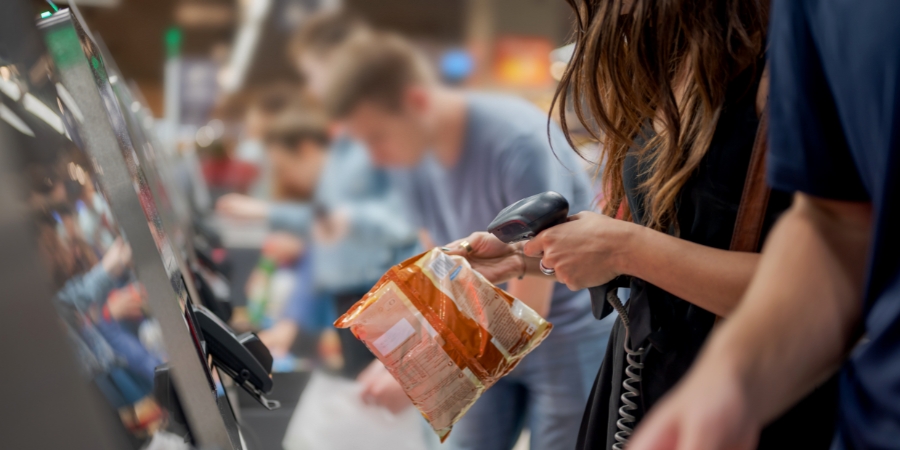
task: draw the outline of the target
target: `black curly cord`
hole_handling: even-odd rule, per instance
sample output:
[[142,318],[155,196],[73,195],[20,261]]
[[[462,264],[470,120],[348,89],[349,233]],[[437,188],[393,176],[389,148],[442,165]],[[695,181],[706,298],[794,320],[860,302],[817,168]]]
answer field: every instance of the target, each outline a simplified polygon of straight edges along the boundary
[[623,450],[634,430],[633,426],[636,417],[631,413],[639,408],[636,401],[640,394],[639,384],[642,380],[640,371],[644,366],[641,360],[645,352],[643,347],[632,351],[630,344],[630,322],[626,311],[617,294],[618,289],[610,289],[607,293],[606,299],[617,312],[625,328],[624,349],[626,353],[626,359],[627,365],[625,371],[627,377],[622,384],[624,391],[619,398],[623,404],[618,410],[620,417],[615,424],[619,430],[614,437],[617,442],[612,446],[612,450]]

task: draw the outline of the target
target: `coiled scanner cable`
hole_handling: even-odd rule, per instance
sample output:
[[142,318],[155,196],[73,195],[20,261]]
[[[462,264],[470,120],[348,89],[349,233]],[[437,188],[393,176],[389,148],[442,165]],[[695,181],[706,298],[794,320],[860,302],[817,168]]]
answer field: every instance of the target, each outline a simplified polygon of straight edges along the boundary
[[633,412],[638,409],[637,401],[640,394],[641,372],[644,366],[642,360],[645,353],[644,346],[636,350],[631,350],[630,337],[630,323],[627,312],[617,294],[618,289],[610,289],[606,295],[606,299],[618,314],[624,326],[625,331],[624,348],[626,355],[626,364],[625,372],[626,378],[622,383],[623,392],[620,397],[622,405],[618,410],[619,418],[616,423],[618,430],[614,437],[617,442],[612,446],[612,450],[623,450],[634,431],[634,424],[636,417]]

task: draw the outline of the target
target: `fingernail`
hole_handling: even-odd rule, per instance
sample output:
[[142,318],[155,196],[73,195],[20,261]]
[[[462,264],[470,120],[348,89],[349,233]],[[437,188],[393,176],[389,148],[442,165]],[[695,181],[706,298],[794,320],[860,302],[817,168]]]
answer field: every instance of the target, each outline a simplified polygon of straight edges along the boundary
[[451,249],[447,247],[441,247],[440,250],[446,253],[451,251]]

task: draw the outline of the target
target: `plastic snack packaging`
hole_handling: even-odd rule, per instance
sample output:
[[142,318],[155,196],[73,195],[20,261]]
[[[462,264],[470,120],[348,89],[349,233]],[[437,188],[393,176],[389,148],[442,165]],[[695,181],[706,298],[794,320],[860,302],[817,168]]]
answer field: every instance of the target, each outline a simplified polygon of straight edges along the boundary
[[493,285],[475,271],[463,257],[446,255],[437,248],[393,266],[366,295],[334,323],[337,328],[349,328],[373,353],[399,382],[410,399],[428,421],[443,442],[453,426],[487,389],[508,373],[549,334],[552,325],[525,304]]

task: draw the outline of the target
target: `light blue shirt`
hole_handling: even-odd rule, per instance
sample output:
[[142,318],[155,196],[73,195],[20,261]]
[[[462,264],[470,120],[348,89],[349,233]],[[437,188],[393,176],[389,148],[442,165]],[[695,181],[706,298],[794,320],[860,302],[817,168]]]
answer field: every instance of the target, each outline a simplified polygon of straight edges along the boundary
[[309,237],[319,207],[330,212],[339,210],[349,216],[349,230],[342,239],[329,244],[312,242],[315,248],[312,254],[314,284],[318,290],[332,294],[360,293],[366,291],[393,265],[414,254],[418,249],[417,231],[401,212],[404,207],[402,196],[391,187],[390,180],[385,172],[373,166],[365,149],[348,139],[340,139],[331,148],[313,200],[308,203],[278,203],[270,209],[269,222],[272,228],[291,232],[303,237]]
[[[456,165],[450,169],[443,166],[430,154],[414,169],[396,172],[396,177],[408,199],[412,219],[425,229],[438,246],[448,243],[477,231],[483,231],[504,207],[525,197],[552,190],[565,196],[570,204],[569,215],[591,209],[593,195],[589,178],[557,124],[551,124],[549,141],[547,114],[525,100],[505,95],[469,94],[467,98],[467,122],[462,152]],[[588,291],[571,291],[565,285],[557,283],[553,295],[549,317],[557,334],[583,327],[593,320]]]

